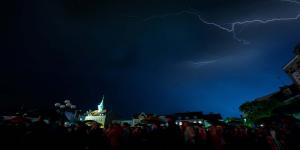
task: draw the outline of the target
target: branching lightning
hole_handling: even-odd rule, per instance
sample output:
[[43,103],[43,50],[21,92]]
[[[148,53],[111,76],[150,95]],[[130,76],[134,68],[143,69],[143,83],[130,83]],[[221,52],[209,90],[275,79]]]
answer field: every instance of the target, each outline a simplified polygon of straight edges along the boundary
[[[230,24],[230,25],[226,27],[226,26],[213,22],[211,22],[203,18],[202,17],[197,10],[184,10],[182,11],[173,13],[163,14],[164,15],[151,16],[147,18],[143,19],[143,21],[149,21],[158,18],[163,18],[171,16],[176,16],[186,14],[197,16],[198,19],[205,24],[210,25],[219,29],[227,32],[232,34],[233,38],[239,42],[243,43],[244,44],[249,44],[250,42],[246,40],[242,39],[237,36],[237,27],[240,26],[248,24],[256,23],[265,24],[273,22],[288,21],[298,20],[300,17],[300,13],[295,16],[296,17],[277,18],[266,19],[264,20],[260,19],[248,20],[242,21],[238,21],[231,23]],[[295,0],[282,0],[280,1],[288,2],[296,4],[300,4],[300,2]]]

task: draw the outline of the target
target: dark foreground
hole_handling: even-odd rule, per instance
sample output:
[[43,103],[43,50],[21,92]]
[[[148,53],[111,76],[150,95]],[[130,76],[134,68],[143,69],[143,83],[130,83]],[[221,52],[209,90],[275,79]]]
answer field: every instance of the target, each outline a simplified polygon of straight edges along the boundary
[[299,141],[300,129],[296,123],[290,124],[281,124],[280,127],[276,126],[272,126],[256,128],[247,128],[240,126],[218,126],[214,125],[207,129],[203,128],[200,124],[183,123],[183,126],[178,126],[171,122],[166,126],[161,126],[155,123],[151,125],[147,125],[135,127],[130,127],[127,125],[122,125],[114,124],[105,129],[100,129],[96,123],[91,126],[87,126],[80,122],[70,126],[66,127],[62,121],[54,121],[47,123],[41,119],[36,122],[26,122],[18,123],[7,121],[1,122],[1,146],[4,149],[24,149],[28,150],[37,149],[54,149],[87,150],[121,150],[125,149],[132,150],[142,149],[149,150],[170,150],[179,149],[218,150],[231,150],[235,149],[244,150],[300,150],[300,139]]

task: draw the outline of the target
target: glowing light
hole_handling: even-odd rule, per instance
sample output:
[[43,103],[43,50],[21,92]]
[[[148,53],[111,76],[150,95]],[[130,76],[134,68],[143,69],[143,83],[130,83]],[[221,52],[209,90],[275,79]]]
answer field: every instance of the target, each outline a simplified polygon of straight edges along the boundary
[[59,103],[55,103],[54,106],[56,107],[60,107],[62,105]]
[[197,123],[197,121],[193,121],[193,123]]
[[65,103],[66,107],[71,107],[73,105],[70,103],[66,103],[66,105]]
[[179,122],[180,127],[183,123],[181,122]]
[[198,121],[199,124],[202,124],[202,121]]
[[71,100],[65,100],[64,103],[66,103],[66,104],[71,102],[69,101]]
[[64,122],[64,126],[66,127],[70,127],[72,125],[68,122]]

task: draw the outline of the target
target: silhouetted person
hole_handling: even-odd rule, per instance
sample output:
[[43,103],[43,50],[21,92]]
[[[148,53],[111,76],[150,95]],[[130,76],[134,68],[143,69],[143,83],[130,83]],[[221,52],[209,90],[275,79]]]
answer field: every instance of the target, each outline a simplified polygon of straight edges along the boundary
[[49,135],[48,130],[49,129],[47,124],[45,122],[43,116],[40,115],[35,123],[34,121],[30,127],[30,130],[27,132],[26,139],[25,138],[27,148],[25,149],[42,149],[50,146],[50,142],[52,142]]
[[107,136],[109,140],[110,146],[110,150],[119,150],[120,148],[121,141],[122,129],[120,125],[118,124],[113,124],[111,128],[108,130],[107,135]]
[[182,148],[183,140],[181,133],[180,127],[176,125],[173,119],[171,118],[169,118],[168,121],[168,125],[166,129],[165,130],[165,137],[164,135],[165,139],[165,144],[164,144],[167,150],[168,149],[180,149]]
[[91,127],[88,132],[88,136],[89,142],[88,146],[90,150],[94,150],[103,149],[105,150],[108,149],[107,142],[103,129],[101,128],[100,127],[97,123],[93,123],[91,126]]

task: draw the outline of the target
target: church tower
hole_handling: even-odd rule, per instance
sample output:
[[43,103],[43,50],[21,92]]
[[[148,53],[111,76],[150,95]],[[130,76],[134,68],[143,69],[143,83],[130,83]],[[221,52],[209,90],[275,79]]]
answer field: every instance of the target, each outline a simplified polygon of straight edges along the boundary
[[99,105],[98,106],[98,111],[99,113],[103,112],[104,108],[104,96],[103,94],[102,99]]
[[103,94],[102,99],[99,105],[97,105],[98,107],[98,109],[90,112],[90,114],[89,112],[85,118],[86,122],[88,120],[92,120],[97,122],[100,123],[101,126],[99,127],[103,128],[105,124],[106,120],[106,109],[104,109],[104,96]]

